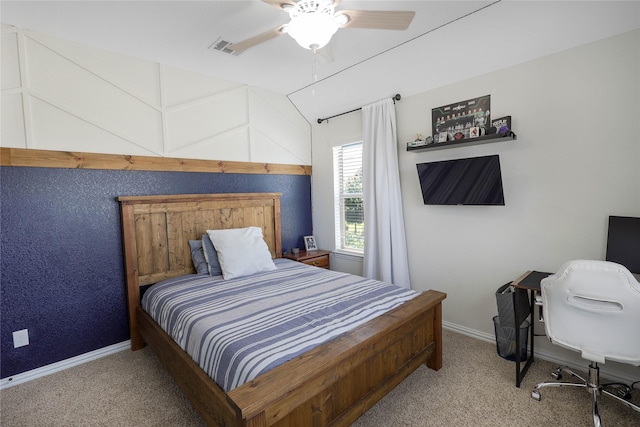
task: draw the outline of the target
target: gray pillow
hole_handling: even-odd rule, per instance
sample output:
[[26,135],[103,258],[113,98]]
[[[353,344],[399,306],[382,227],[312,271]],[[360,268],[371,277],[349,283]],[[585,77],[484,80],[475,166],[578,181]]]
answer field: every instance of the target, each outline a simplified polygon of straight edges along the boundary
[[209,234],[202,234],[202,244],[204,253],[204,257],[208,265],[208,272],[211,276],[215,276],[222,275],[222,270],[218,260],[218,256],[213,244],[208,235]]
[[192,261],[198,275],[199,274],[209,274],[208,269],[208,265],[205,258],[203,249],[202,240],[189,240],[189,245],[190,245]]

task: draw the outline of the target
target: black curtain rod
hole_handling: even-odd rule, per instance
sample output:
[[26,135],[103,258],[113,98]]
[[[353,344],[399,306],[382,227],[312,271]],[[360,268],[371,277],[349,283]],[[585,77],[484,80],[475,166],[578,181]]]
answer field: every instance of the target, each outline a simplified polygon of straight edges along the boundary
[[[325,118],[318,118],[316,123],[320,124],[324,121],[328,121],[329,119],[337,117],[357,111],[362,109],[362,107],[348,111]],[[396,95],[392,97],[393,101],[398,101],[402,98],[400,94],[396,94]]]

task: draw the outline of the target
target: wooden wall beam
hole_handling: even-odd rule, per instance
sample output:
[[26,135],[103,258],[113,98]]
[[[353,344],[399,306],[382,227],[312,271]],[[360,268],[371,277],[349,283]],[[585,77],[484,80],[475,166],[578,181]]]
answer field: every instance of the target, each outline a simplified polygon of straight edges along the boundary
[[219,173],[296,175],[311,175],[311,166],[228,161],[207,160],[108,154],[43,150],[0,147],[0,166],[10,166],[56,168],[93,169],[121,170],[158,171]]

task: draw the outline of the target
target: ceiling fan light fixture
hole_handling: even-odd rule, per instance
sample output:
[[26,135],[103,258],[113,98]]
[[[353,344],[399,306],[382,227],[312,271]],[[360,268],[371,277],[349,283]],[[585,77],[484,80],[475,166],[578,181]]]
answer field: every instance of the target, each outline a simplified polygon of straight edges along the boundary
[[290,23],[286,25],[286,32],[302,47],[306,49],[319,49],[323,47],[328,43],[339,27],[338,23],[334,20],[332,16],[319,12],[312,12],[303,14],[293,18]]
[[285,27],[285,31],[302,47],[306,49],[319,49],[325,46],[338,29],[340,24],[334,18],[335,9],[333,0],[300,0],[292,7],[286,9],[290,16],[291,20]]

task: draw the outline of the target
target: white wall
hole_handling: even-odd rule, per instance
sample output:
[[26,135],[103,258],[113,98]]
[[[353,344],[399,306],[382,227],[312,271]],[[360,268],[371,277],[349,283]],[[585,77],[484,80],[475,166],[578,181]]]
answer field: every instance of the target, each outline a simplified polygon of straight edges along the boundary
[[[635,31],[420,94],[406,97],[396,104],[400,169],[412,285],[417,290],[437,289],[449,294],[443,305],[443,320],[450,326],[481,337],[493,337],[492,317],[497,313],[494,292],[501,285],[514,279],[527,270],[554,271],[566,260],[579,258],[604,259],[608,215],[640,216],[640,31]],[[454,206],[427,206],[423,205],[415,163],[490,154],[500,154],[506,204],[502,207]],[[431,134],[431,108],[487,94],[491,94],[492,117],[510,115],[517,140],[427,152],[406,152],[406,142],[415,139],[416,133]],[[313,207],[314,233],[319,240],[328,239],[333,243],[332,196],[332,167],[329,147],[341,140],[361,139],[361,114],[353,113],[313,127]],[[568,354],[539,339],[541,351],[563,357]],[[640,377],[637,368],[630,377]]]
[[6,147],[219,160],[306,165],[311,164],[310,126],[285,96],[208,76],[90,47],[38,33],[2,25],[2,111],[0,145]]

